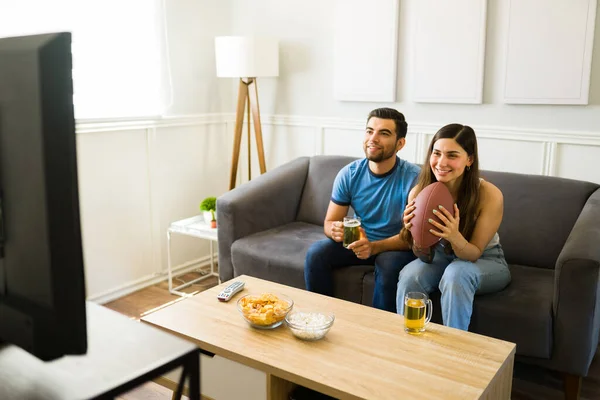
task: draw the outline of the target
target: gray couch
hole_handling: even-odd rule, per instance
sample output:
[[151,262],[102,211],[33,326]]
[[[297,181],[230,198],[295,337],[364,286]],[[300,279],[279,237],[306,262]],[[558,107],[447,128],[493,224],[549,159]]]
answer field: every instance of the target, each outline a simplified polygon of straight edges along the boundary
[[[481,175],[499,187],[504,195],[504,218],[498,233],[513,277],[511,284],[499,293],[476,297],[470,331],[517,343],[518,360],[564,372],[567,383],[575,387],[587,373],[598,344],[600,323],[600,184],[543,176],[485,171]],[[219,197],[217,201],[220,279],[224,281],[245,274],[304,289],[303,265],[306,252],[311,243],[324,238],[323,223],[335,176],[340,169],[355,158],[339,156],[317,156],[299,158],[271,171]],[[374,283],[373,266],[359,266],[339,269],[335,275],[335,297],[367,305],[371,304]],[[439,310],[439,292],[433,295],[435,310]],[[437,312],[434,321],[442,320]]]

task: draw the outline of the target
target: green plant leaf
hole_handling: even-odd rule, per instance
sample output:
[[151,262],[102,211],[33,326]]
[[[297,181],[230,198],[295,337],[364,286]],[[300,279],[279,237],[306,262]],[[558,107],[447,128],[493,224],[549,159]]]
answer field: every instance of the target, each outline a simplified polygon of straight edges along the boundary
[[206,197],[200,204],[200,210],[203,211],[216,211],[216,197]]

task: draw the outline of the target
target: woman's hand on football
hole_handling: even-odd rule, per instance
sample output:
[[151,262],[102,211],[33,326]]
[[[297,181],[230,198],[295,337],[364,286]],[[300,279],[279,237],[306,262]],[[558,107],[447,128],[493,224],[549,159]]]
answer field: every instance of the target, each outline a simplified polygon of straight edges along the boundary
[[429,223],[438,229],[430,229],[430,232],[436,236],[443,238],[450,242],[452,244],[465,241],[464,240],[459,230],[460,220],[460,216],[458,207],[455,202],[454,207],[454,216],[446,209],[440,205],[438,209],[434,209],[433,212],[444,224],[441,224],[432,219],[429,220]]
[[414,217],[414,211],[416,208],[415,204],[415,200],[409,202],[405,208],[403,215],[403,224],[406,229],[410,229],[412,225],[413,224],[409,221]]

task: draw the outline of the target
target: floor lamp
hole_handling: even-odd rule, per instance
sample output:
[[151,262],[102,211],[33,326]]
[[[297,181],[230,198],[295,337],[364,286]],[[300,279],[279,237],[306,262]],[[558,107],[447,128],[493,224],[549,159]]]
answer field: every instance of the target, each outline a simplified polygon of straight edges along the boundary
[[250,113],[252,120],[255,134],[259,165],[261,174],[266,172],[266,168],[258,99],[257,78],[278,76],[279,70],[278,41],[272,38],[262,37],[223,36],[215,38],[216,68],[218,77],[232,77],[239,78],[233,150],[230,175],[230,190],[235,188],[240,151],[244,118],[247,109],[249,118],[247,123],[248,129],[248,179],[251,180],[251,148]]

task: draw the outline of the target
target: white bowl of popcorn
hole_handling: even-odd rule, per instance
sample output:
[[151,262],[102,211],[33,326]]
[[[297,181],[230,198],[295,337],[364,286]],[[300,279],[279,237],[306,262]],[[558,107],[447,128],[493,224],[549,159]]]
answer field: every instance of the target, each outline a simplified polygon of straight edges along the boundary
[[335,317],[333,313],[329,313],[305,311],[294,311],[287,314],[285,318],[286,323],[294,335],[301,340],[313,341],[321,339],[327,334],[333,324]]

